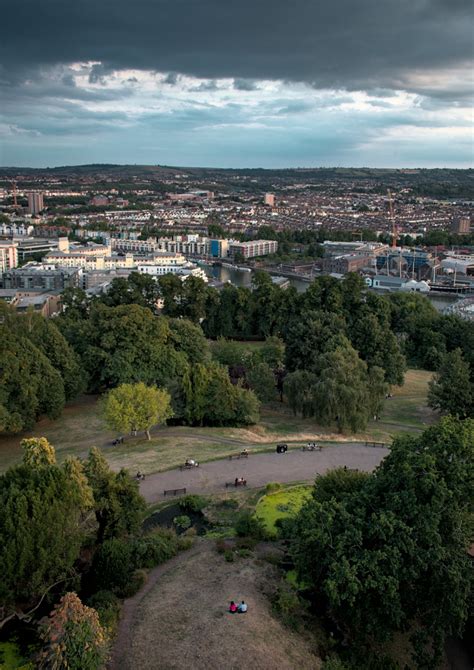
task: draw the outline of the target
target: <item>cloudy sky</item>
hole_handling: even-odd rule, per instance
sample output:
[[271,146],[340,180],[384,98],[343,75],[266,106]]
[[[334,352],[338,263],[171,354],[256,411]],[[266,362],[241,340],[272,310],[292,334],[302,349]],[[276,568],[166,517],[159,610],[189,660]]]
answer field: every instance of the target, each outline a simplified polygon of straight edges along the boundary
[[34,167],[101,162],[234,167],[283,167],[287,166],[468,167],[473,164],[472,97],[474,90],[473,59],[473,13],[471,0],[75,0],[3,0],[0,21],[0,164]]

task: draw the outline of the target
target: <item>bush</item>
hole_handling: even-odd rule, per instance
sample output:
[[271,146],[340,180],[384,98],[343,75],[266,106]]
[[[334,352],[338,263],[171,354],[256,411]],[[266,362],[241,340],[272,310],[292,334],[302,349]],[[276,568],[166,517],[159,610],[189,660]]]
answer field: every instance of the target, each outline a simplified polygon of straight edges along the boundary
[[278,588],[273,603],[273,607],[275,611],[282,619],[285,624],[295,629],[299,628],[301,622],[301,618],[305,609],[302,602],[297,593],[291,585],[286,582],[282,582]]
[[230,549],[226,549],[224,552],[224,557],[227,562],[234,562],[235,558],[234,556],[234,552]]
[[146,570],[140,569],[136,569],[133,573],[131,578],[127,586],[123,592],[124,597],[128,598],[136,594],[145,584],[147,580],[148,576]]
[[101,625],[109,631],[114,631],[118,623],[120,612],[121,603],[117,596],[113,592],[106,590],[102,590],[91,596],[88,600],[87,605],[97,611]]
[[331,655],[325,660],[320,670],[349,670],[349,666],[348,666],[336,655]]
[[253,550],[257,544],[257,540],[255,538],[251,537],[238,537],[236,540],[236,547],[239,548]]
[[287,539],[291,538],[293,534],[293,530],[295,526],[295,521],[293,517],[282,517],[275,520],[275,527],[277,530],[277,534],[280,539]]
[[266,485],[265,489],[266,493],[271,493],[280,490],[282,487],[281,483],[277,482],[271,482]]
[[236,552],[239,557],[244,558],[248,558],[252,556],[254,554],[253,553],[250,549],[246,548],[238,548]]
[[178,550],[180,551],[184,551],[188,550],[193,546],[194,542],[194,536],[186,535],[188,534],[184,534],[178,538]]
[[118,595],[122,595],[130,580],[130,576],[133,571],[134,567],[133,545],[125,540],[114,538],[105,541],[98,549],[95,554],[92,567],[95,586],[100,590],[109,590]]
[[150,533],[139,538],[133,542],[132,554],[133,568],[152,568],[168,560],[177,554],[179,548],[176,533],[172,530],[158,527],[154,529]]
[[207,499],[201,496],[197,495],[188,495],[180,499],[179,503],[178,503],[180,507],[184,512],[193,513],[201,512],[205,508],[207,504]]
[[185,515],[181,515],[174,518],[173,522],[179,529],[184,530],[188,529],[191,525],[191,520],[189,516]]
[[254,516],[253,512],[247,511],[243,511],[239,516],[235,524],[235,529],[238,536],[245,537],[252,537],[257,540],[264,539],[266,536],[265,528],[261,520]]

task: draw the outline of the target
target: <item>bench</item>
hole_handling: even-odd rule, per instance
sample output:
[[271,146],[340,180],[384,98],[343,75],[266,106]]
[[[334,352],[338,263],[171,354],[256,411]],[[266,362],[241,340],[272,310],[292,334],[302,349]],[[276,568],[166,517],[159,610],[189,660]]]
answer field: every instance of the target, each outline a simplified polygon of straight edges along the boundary
[[241,454],[228,455],[228,460],[239,459],[244,458],[248,458],[248,453],[245,454],[241,453]]
[[165,489],[163,494],[164,496],[169,495],[186,494],[186,487],[182,487],[184,488],[179,488],[166,490]]
[[234,487],[237,488],[240,486],[247,486],[247,482],[245,479],[244,482],[236,485],[235,482],[235,481],[230,482],[226,482],[225,485],[226,488],[230,487]]
[[378,448],[383,448],[388,446],[387,443],[381,442],[370,442],[366,441],[364,446]]

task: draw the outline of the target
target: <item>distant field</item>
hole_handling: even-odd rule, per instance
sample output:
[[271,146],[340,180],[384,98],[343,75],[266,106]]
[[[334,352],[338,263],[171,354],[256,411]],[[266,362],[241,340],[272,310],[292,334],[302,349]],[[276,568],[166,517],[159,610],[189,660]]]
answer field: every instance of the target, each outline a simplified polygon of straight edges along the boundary
[[432,373],[416,370],[408,370],[404,387],[394,389],[394,398],[386,400],[380,421],[371,422],[364,434],[352,435],[342,435],[327,429],[323,429],[312,420],[295,417],[287,405],[276,402],[262,408],[260,424],[246,428],[192,428],[183,426],[158,428],[152,432],[152,441],[148,441],[142,436],[126,439],[124,444],[115,447],[110,443],[116,434],[108,430],[100,417],[97,398],[92,396],[85,397],[69,405],[57,421],[44,419],[37,424],[36,429],[21,436],[0,436],[0,470],[5,470],[21,459],[20,441],[25,436],[46,436],[55,447],[60,461],[70,455],[85,456],[91,446],[101,447],[113,468],[126,467],[135,470],[154,472],[175,467],[191,455],[201,461],[214,459],[237,452],[246,447],[255,451],[272,449],[277,441],[283,440],[295,446],[314,439],[324,442],[370,440],[390,441],[395,434],[401,431],[419,431],[436,420],[436,416],[426,405],[427,386]]

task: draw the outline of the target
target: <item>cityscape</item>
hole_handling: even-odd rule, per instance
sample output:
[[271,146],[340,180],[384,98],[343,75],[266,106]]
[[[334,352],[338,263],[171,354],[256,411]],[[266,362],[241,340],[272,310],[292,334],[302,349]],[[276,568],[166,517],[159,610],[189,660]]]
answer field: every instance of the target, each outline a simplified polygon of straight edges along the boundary
[[474,663],[474,277],[473,6],[464,0],[292,0],[238,0],[150,0],[64,3],[53,0],[5,0],[0,25],[0,670],[472,670]]

